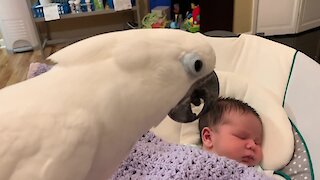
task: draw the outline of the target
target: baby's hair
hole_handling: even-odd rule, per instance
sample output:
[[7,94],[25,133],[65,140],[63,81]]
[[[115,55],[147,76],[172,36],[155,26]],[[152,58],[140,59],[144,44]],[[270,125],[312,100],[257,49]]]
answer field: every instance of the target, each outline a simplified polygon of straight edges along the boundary
[[253,108],[246,103],[240,100],[238,100],[234,98],[229,98],[231,97],[226,98],[220,97],[214,105],[210,110],[209,112],[203,115],[199,118],[199,124],[200,138],[202,139],[202,133],[203,128],[208,127],[214,127],[220,123],[222,122],[222,117],[225,112],[230,112],[231,110],[235,110],[244,113],[251,113],[254,115],[261,121],[261,119],[259,115],[254,108]]

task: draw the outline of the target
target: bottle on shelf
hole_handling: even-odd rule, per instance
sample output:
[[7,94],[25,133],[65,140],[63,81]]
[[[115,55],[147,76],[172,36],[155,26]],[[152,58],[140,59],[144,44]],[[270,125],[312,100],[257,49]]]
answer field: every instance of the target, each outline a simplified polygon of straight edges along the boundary
[[81,11],[80,4],[80,0],[76,0],[74,1],[75,9],[75,13],[80,13]]
[[68,1],[71,11],[71,13],[75,13],[75,7],[74,0],[70,0]]
[[96,10],[103,10],[104,8],[102,0],[94,0],[94,5]]
[[91,7],[91,3],[90,0],[85,0],[87,12],[91,12],[92,11]]

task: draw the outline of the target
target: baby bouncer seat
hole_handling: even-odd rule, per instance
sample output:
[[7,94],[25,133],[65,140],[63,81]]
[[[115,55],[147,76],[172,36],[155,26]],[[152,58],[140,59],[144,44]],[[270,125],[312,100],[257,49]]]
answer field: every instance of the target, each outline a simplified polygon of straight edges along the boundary
[[[264,155],[261,166],[265,171],[272,172],[273,176],[282,179],[316,179],[320,178],[320,143],[317,132],[320,125],[319,116],[317,111],[320,106],[320,94],[317,92],[320,88],[320,81],[316,79],[320,76],[320,68],[319,64],[301,52],[289,47],[257,36],[244,34],[237,37],[226,38],[218,37],[209,37],[198,33],[197,36],[202,36],[204,41],[208,41],[215,51],[216,55],[216,70],[220,82],[221,96],[238,98],[255,108],[262,118],[264,131],[264,136],[263,151]],[[197,121],[192,123],[184,124],[177,123],[166,117],[162,123],[152,130],[156,135],[169,142],[174,143],[199,145],[200,140]]]

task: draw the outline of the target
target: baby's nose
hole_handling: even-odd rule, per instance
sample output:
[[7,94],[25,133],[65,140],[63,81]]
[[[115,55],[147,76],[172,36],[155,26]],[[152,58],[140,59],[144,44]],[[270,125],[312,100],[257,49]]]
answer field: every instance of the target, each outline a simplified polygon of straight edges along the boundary
[[249,139],[246,144],[246,148],[254,150],[256,146],[255,142],[253,141],[255,140]]

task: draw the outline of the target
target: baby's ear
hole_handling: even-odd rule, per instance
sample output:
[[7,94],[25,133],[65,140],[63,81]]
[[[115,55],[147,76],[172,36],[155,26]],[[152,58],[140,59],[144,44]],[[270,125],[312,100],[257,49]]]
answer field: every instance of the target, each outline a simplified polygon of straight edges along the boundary
[[202,140],[201,138],[202,142],[203,148],[207,150],[211,149],[213,146],[214,135],[212,130],[208,127],[206,127],[202,129],[201,134]]

